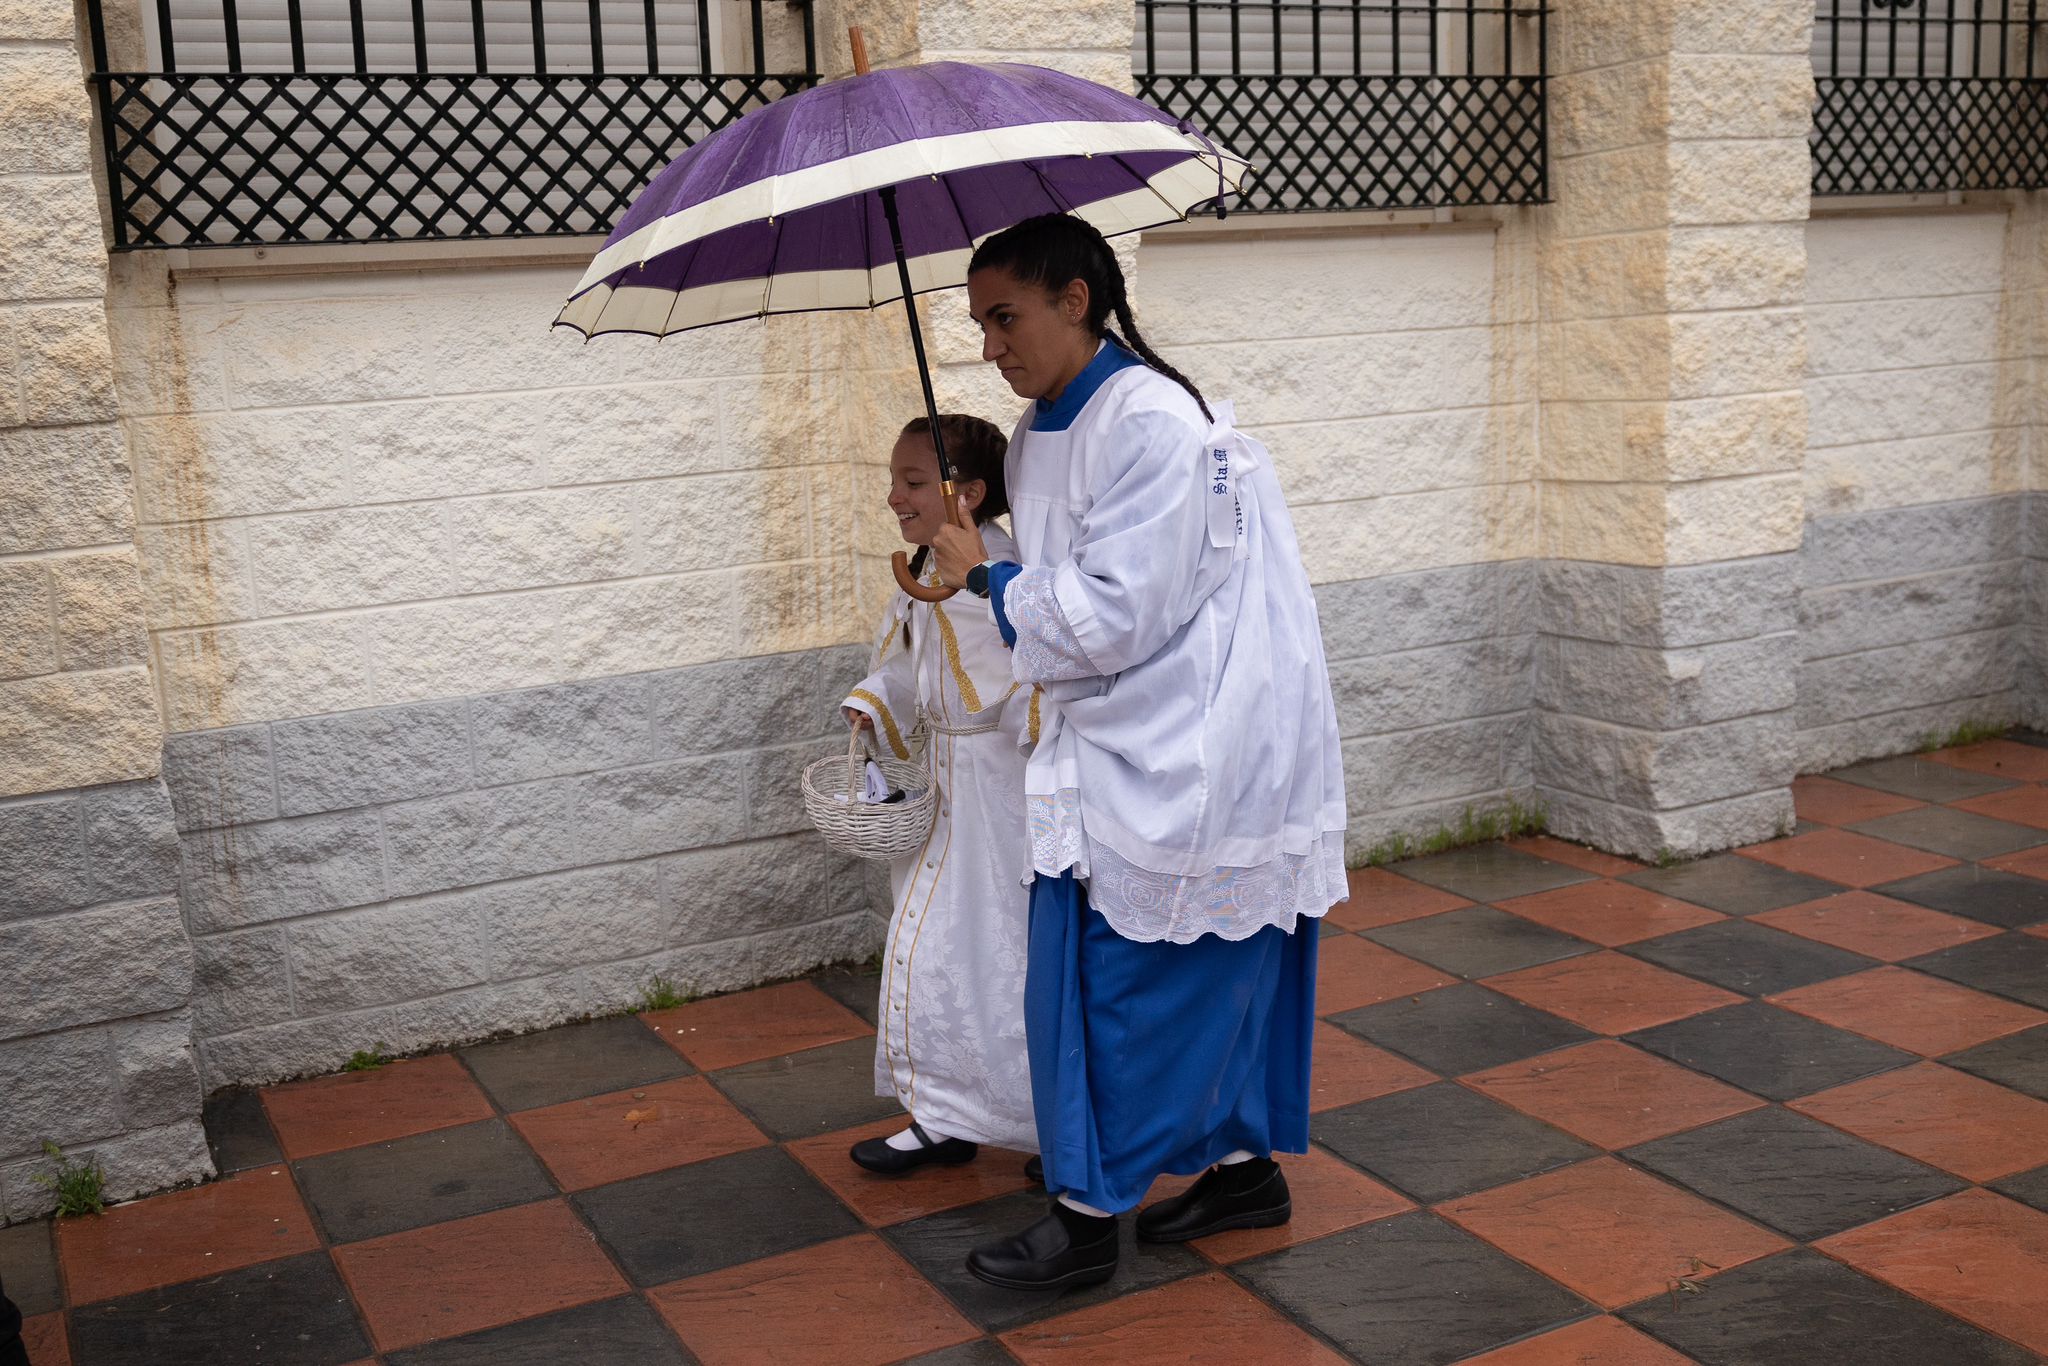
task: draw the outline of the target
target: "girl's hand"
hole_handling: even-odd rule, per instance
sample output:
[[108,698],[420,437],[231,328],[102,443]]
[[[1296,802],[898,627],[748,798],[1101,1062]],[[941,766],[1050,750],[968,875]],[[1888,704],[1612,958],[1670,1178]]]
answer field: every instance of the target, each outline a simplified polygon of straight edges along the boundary
[[855,731],[871,731],[873,727],[872,720],[866,713],[852,707],[842,707],[842,714],[847,723]]
[[964,496],[959,501],[958,522],[941,527],[933,539],[931,544],[941,583],[957,589],[965,588],[967,571],[989,558],[978,527],[973,524]]

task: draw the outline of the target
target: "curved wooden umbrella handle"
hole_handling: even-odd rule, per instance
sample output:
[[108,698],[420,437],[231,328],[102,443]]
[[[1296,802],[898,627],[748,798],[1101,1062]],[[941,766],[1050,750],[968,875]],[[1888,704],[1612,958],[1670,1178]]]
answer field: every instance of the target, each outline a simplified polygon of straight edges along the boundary
[[898,550],[892,556],[892,569],[896,582],[902,590],[914,599],[929,603],[943,602],[956,594],[959,590],[951,587],[926,585],[917,580],[910,572],[907,553]]

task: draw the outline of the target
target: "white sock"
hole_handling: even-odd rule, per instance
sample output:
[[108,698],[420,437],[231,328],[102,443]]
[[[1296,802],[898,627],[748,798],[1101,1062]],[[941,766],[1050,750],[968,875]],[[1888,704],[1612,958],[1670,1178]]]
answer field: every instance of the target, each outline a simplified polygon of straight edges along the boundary
[[[886,1141],[888,1147],[899,1151],[915,1151],[925,1146],[913,1131],[907,1128],[891,1136]],[[949,1141],[949,1136],[926,1125],[924,1131],[934,1145]]]
[[1237,1150],[1219,1159],[1217,1166],[1225,1166],[1234,1165],[1254,1159],[1257,1155],[1249,1151],[1243,1150]]
[[1090,1217],[1101,1218],[1110,1217],[1110,1212],[1096,1208],[1073,1199],[1065,1194],[1061,1194],[1058,1198],[1059,1203],[1077,1212]]

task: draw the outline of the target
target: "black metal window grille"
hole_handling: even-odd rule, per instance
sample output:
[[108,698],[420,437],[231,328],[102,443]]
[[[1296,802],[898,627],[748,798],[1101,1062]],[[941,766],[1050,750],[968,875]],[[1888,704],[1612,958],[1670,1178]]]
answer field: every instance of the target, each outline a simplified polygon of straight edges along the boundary
[[[808,0],[205,0],[141,0],[141,10],[102,9],[109,0],[88,0],[95,87],[111,189],[115,249],[551,236],[604,232],[651,176],[683,149],[752,108],[816,83],[815,39]],[[119,71],[110,60],[109,19],[141,60]]]
[[1547,0],[1138,0],[1133,62],[1139,95],[1173,112],[1186,115],[1261,168],[1242,204],[1252,212],[1364,210],[1546,202],[1548,195],[1546,154]]
[[1822,195],[2048,187],[2048,9],[2041,0],[1818,0],[1813,44],[1816,96],[1812,134],[1814,195]]

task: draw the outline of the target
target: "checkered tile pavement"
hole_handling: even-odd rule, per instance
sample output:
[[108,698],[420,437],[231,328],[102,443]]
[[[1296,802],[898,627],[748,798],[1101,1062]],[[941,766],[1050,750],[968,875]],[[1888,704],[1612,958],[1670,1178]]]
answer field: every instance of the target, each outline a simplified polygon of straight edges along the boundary
[[596,1022],[214,1101],[208,1119],[224,1179],[80,1220],[0,1231],[0,1275],[25,1307],[36,1366],[458,1366],[710,1363],[1313,1362],[1775,1366],[2004,1366],[2048,1351],[2048,739],[2021,737],[1800,780],[1793,837],[1662,871],[1539,837],[1353,874],[1353,898],[1324,925],[1312,1152],[1289,1161],[1294,1223],[1165,1249],[1131,1244],[1111,1286],[1060,1297],[997,1291],[964,1275],[964,1251],[1041,1208],[1012,1153],[892,1182],[866,1176],[844,1157],[852,1140],[893,1129],[892,1105],[869,1094],[874,980],[846,970],[656,1013]]

